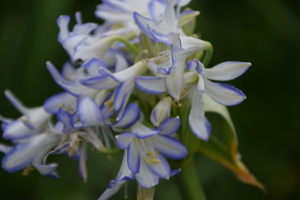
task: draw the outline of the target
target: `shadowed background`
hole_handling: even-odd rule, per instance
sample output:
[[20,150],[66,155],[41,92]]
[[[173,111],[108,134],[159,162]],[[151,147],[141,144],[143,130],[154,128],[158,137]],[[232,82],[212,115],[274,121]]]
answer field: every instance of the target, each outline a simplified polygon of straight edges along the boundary
[[[243,61],[252,63],[250,69],[241,77],[228,83],[242,90],[248,97],[242,104],[229,108],[239,138],[239,150],[242,156],[242,160],[253,174],[266,186],[269,192],[265,196],[259,189],[242,183],[227,169],[202,155],[198,154],[196,158],[196,167],[208,200],[241,200],[278,199],[291,200],[300,198],[300,136],[299,132],[300,116],[299,74],[300,42],[300,1],[266,0],[229,0],[225,1],[213,0],[194,0],[189,6],[194,10],[198,10],[202,13],[197,19],[197,33],[201,32],[201,38],[211,42],[214,47],[214,55],[209,67],[224,61]],[[60,69],[62,65],[68,58],[67,54],[56,40],[58,32],[56,20],[60,15],[70,15],[74,24],[74,15],[77,10],[82,12],[84,22],[91,22],[102,23],[94,15],[95,6],[101,2],[97,0],[61,0],[57,1],[49,0],[1,0],[0,5],[0,59],[1,63],[0,84],[0,92],[8,88],[29,107],[42,105],[46,98],[62,90],[52,79],[46,68],[45,63],[49,60]],[[23,176],[21,171],[11,174],[0,169],[0,199],[7,200],[29,199],[33,200],[48,199],[78,200],[82,199],[95,200],[107,188],[109,181],[115,178],[120,166],[122,153],[115,155],[112,163],[103,155],[92,152],[87,162],[88,174],[88,181],[84,184],[78,173],[78,162],[70,159],[63,155],[52,156],[48,162],[59,162],[58,171],[61,177],[59,180],[53,180],[42,176],[35,171],[28,176]],[[156,188],[155,200],[163,200],[168,199],[177,200],[181,199],[175,179],[168,181],[161,181]],[[7,117],[16,118],[20,115],[2,94],[0,98],[0,114]],[[129,185],[129,199],[135,199],[136,184],[133,180]],[[125,191],[121,189],[112,199],[123,199]],[[0,142],[8,144],[1,137]],[[217,124],[212,123],[213,129]],[[213,120],[214,116],[207,116]]]

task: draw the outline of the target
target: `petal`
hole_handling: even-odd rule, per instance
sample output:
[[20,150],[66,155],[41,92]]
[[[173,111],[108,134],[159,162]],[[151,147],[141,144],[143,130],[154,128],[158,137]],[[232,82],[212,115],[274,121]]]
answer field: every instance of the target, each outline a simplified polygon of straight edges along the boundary
[[23,105],[23,103],[9,90],[5,90],[5,94],[8,99],[13,106],[21,113],[24,115],[29,113],[30,111],[30,109],[29,109]]
[[174,7],[176,3],[176,0],[170,0],[168,5],[166,9],[165,8],[164,16],[166,23],[169,27],[170,28],[172,29],[170,30],[176,30],[177,20],[175,11]]
[[151,129],[147,127],[140,122],[139,121],[135,123],[131,128],[131,132],[136,134],[136,137],[139,139],[144,139],[152,136],[153,135],[154,135],[160,132],[160,130],[157,130]]
[[57,40],[61,43],[69,36],[69,32],[68,25],[70,20],[70,16],[65,15],[61,15],[57,20],[58,21],[56,21],[59,28],[60,29]]
[[47,99],[46,100],[43,105],[44,110],[49,113],[52,114],[57,114],[58,111],[62,106],[67,107],[72,105],[76,103],[76,97],[73,96],[66,92],[61,92],[63,93],[59,93],[52,96]]
[[59,178],[55,172],[56,168],[57,168],[58,164],[54,163],[53,164],[45,165],[34,165],[34,166],[41,175],[48,176],[50,175],[51,178]]
[[120,83],[116,81],[110,77],[105,75],[101,76],[88,79],[87,79],[80,81],[80,83],[88,87],[93,88],[98,90],[102,90],[111,89],[117,87]]
[[152,172],[159,176],[160,177],[167,179],[169,179],[170,175],[171,175],[171,171],[170,166],[168,162],[164,157],[165,156],[160,155],[156,155],[156,159],[160,160],[160,163],[153,163],[150,165],[148,165],[148,166]]
[[133,80],[129,80],[120,84],[116,90],[115,91],[115,95],[113,104],[115,111],[119,110],[122,105],[123,101],[126,100],[125,97],[128,96],[128,93],[132,94],[131,93],[134,87],[134,83]]
[[164,97],[154,108],[151,113],[151,114],[150,118],[153,125],[157,127],[158,126],[166,120],[169,119],[170,115],[172,100],[172,98],[170,97]]
[[167,89],[169,93],[174,99],[179,100],[182,92],[183,82],[183,78],[185,63],[185,58],[180,60],[179,61],[176,65],[176,68],[174,69],[170,75],[166,76],[165,80],[165,84]]
[[79,34],[81,35],[76,35],[70,36],[63,41],[62,44],[63,48],[67,51],[70,56],[72,56],[76,53],[75,52],[76,49],[84,39],[86,39],[87,36],[85,35]]
[[115,72],[119,72],[123,70],[124,70],[129,67],[128,63],[124,56],[122,55],[116,55],[116,59]]
[[164,43],[168,46],[170,46],[172,43],[173,42],[169,40],[166,35],[158,32],[154,29],[150,29],[152,28],[148,25],[149,32],[151,33],[152,37],[155,42],[160,42]]
[[81,147],[80,152],[79,167],[78,166],[79,173],[81,177],[84,181],[84,183],[86,182],[87,178],[86,159],[87,161],[87,143],[86,144],[85,141]]
[[175,176],[181,172],[181,169],[176,170],[178,169],[173,169],[171,172],[170,178],[171,177]]
[[135,174],[135,178],[140,186],[144,188],[150,188],[158,184],[159,180],[159,177],[151,171],[146,163],[142,160],[141,163],[141,165],[139,173]]
[[223,81],[232,80],[238,77],[247,71],[248,69],[251,65],[251,63],[239,62],[227,61],[229,62],[224,62],[213,67],[214,68],[206,69],[205,72],[206,72],[205,77],[212,80],[216,80]]
[[128,166],[132,173],[135,174],[139,172],[140,168],[140,154],[136,144],[135,143],[134,139],[130,144],[128,148],[127,157]]
[[143,17],[143,16],[136,12],[133,13],[133,17],[135,21],[135,22],[141,31],[145,34],[150,38],[152,38],[152,36],[148,28],[148,25],[150,25],[150,27],[154,28],[158,28],[157,24],[152,20],[148,18]]
[[0,152],[5,153],[5,154],[12,150],[14,147],[13,146],[3,145],[5,144],[0,144]]
[[121,186],[122,185],[116,185],[113,187],[105,190],[105,191],[99,198],[98,200],[107,200],[111,197],[118,192]]
[[108,70],[104,68],[101,69],[101,72],[103,72],[108,76],[109,76],[114,79],[114,80],[118,82],[122,82],[126,81],[135,77],[143,74],[147,69],[147,65],[142,62],[137,62],[137,63],[130,67],[124,70],[114,73],[112,73]]
[[180,117],[175,117],[177,118],[173,118],[166,121],[161,124],[157,129],[162,131],[159,132],[159,134],[164,135],[171,135],[175,133],[177,131],[181,124],[181,122],[179,118]]
[[167,2],[163,1],[151,1],[148,5],[148,9],[152,19],[156,19],[159,15],[163,14],[165,9],[167,5]]
[[84,24],[76,24],[73,28],[73,29],[72,33],[77,35],[78,34],[88,35],[89,34],[94,30],[97,28],[97,24],[93,23],[86,23]]
[[146,93],[151,94],[160,94],[166,92],[165,90],[165,86],[164,79],[166,78],[156,77],[150,77],[144,76],[142,77],[136,77],[134,78],[135,84],[139,89]]
[[6,125],[3,135],[3,138],[7,140],[17,140],[27,138],[32,136],[36,134],[36,130],[32,130],[27,127],[19,120],[14,120]]
[[104,123],[100,109],[96,102],[92,99],[88,97],[84,97],[80,102],[78,106],[78,110],[79,118],[83,125],[83,126],[87,127],[90,126],[103,126],[104,124]]
[[60,108],[57,115],[57,120],[61,122],[63,124],[64,124],[63,132],[66,133],[70,131],[72,128],[73,130],[73,117],[72,115],[61,108]]
[[205,69],[203,64],[199,61],[195,59],[188,61],[187,64],[187,70],[195,70],[199,73],[198,74],[204,75],[205,73]]
[[194,18],[200,14],[200,12],[198,11],[188,10],[183,11],[180,15],[179,14],[177,28],[179,28],[190,22]]
[[198,78],[199,76],[198,86],[197,86],[199,91],[203,92],[201,93],[203,94],[205,90],[205,86],[203,76],[199,74]]
[[65,62],[62,68],[61,73],[64,78],[67,79],[72,76],[75,74],[73,73],[77,71],[76,70],[75,68],[71,63],[67,61],[68,62]]
[[94,58],[90,60],[82,66],[82,67],[86,69],[91,76],[96,77],[94,76],[99,76],[101,75],[98,71],[100,67],[102,67],[107,68],[106,64],[102,60]]
[[226,84],[220,83],[216,83],[212,82],[205,78],[204,80],[206,91],[206,92],[212,99],[221,104],[227,106],[232,106],[236,105],[240,103],[244,100],[246,99],[246,97],[243,92],[233,86]]
[[211,125],[209,121],[206,118],[204,114],[203,101],[202,97],[200,93],[196,87],[194,87],[191,92],[192,97],[192,101],[191,104],[192,104],[189,116],[189,124],[191,129],[195,136],[203,140],[207,141],[209,138],[209,137],[211,130]]
[[168,158],[177,160],[180,159],[184,158],[187,154],[187,150],[185,146],[179,141],[171,137],[158,134],[151,137],[152,144],[155,150],[157,150],[159,153]]
[[135,135],[134,133],[124,133],[120,135],[117,135],[116,138],[116,143],[119,148],[123,150],[127,149],[129,145],[132,141]]
[[133,103],[129,104],[124,112],[123,116],[120,120],[115,123],[111,125],[111,127],[120,128],[127,128],[131,126],[136,123],[140,116],[140,109],[137,104]]

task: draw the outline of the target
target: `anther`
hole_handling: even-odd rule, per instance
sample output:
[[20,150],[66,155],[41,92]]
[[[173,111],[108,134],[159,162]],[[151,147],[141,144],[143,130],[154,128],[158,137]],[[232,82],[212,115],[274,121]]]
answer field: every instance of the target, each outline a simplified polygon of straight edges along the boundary
[[148,58],[146,58],[146,63],[148,63]]
[[161,160],[154,158],[153,158],[149,160],[156,164],[161,162]]
[[155,151],[156,155],[159,155],[159,152],[157,150]]
[[186,92],[184,89],[181,94],[182,95],[184,95]]
[[68,112],[71,108],[69,105],[68,107],[64,110]]
[[[153,164],[152,163],[147,157],[144,157],[144,161],[149,165]],[[152,160],[152,159],[151,158],[151,160]]]
[[142,58],[141,57],[141,62],[144,63],[144,59]]

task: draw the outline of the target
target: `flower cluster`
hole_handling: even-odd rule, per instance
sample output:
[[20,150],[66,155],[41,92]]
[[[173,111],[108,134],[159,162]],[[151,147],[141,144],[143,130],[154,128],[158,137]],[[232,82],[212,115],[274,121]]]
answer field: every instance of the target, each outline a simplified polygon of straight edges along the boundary
[[54,154],[65,153],[70,157],[79,160],[79,173],[86,182],[87,173],[85,164],[88,150],[91,147],[109,156],[121,150],[125,151],[123,161],[117,178],[109,183],[108,189],[101,195],[100,200],[108,199],[119,190],[122,184],[135,179],[141,188],[150,188],[158,184],[160,178],[167,179],[179,173],[181,169],[171,169],[167,158],[177,160],[185,158],[188,153],[178,133],[181,123],[180,117],[173,110],[184,104],[191,105],[188,118],[189,128],[197,138],[208,142],[212,126],[205,116],[204,105],[206,96],[220,104],[227,106],[237,105],[246,98],[242,91],[230,85],[213,81],[227,81],[239,77],[250,67],[251,63],[239,62],[224,62],[211,68],[206,68],[212,56],[212,45],[208,42],[200,39],[194,34],[195,18],[201,13],[183,7],[189,4],[190,0],[103,0],[95,12],[96,16],[104,20],[104,24],[83,23],[79,12],[75,15],[76,23],[71,32],[68,27],[70,16],[61,16],[56,20],[59,28],[58,40],[71,58],[59,72],[51,62],[45,63],[54,80],[64,91],[48,98],[41,107],[27,108],[8,90],[4,92],[10,102],[24,115],[17,119],[0,118],[2,122],[3,138],[12,141],[13,146],[0,145],[0,151],[5,153],[2,163],[2,168],[10,173],[24,168],[25,176],[34,166],[41,175],[58,178],[56,171],[57,163],[47,164],[47,157]]

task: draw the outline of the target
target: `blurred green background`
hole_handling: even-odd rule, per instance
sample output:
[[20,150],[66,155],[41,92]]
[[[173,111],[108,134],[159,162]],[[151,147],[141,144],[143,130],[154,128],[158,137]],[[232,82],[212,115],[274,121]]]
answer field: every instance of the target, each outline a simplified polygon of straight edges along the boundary
[[[193,0],[189,7],[195,10],[199,10],[202,14],[197,19],[197,32],[201,32],[202,39],[210,41],[214,47],[214,55],[210,66],[225,61],[247,61],[253,64],[243,76],[229,83],[241,89],[248,97],[242,104],[229,108],[232,118],[237,130],[239,142],[239,150],[242,156],[242,160],[250,170],[269,190],[266,196],[258,188],[241,183],[229,170],[200,154],[196,158],[196,166],[208,200],[241,200],[278,199],[289,200],[300,199],[300,105],[300,90],[299,86],[300,68],[299,64],[300,52],[300,1],[284,0],[229,0],[225,1],[215,0]],[[0,0],[0,60],[1,64],[0,83],[0,91],[10,88],[27,106],[40,106],[46,98],[63,90],[54,83],[44,64],[49,60],[59,68],[68,58],[60,44],[56,41],[58,30],[55,20],[61,15],[71,15],[73,24],[75,11],[82,11],[84,22],[91,22],[101,23],[94,15],[95,6],[101,2],[97,0]],[[41,176],[35,171],[28,176],[23,176],[21,171],[11,174],[0,169],[0,199],[7,200],[29,199],[34,200],[61,200],[78,200],[82,199],[91,200],[96,200],[106,188],[110,180],[114,179],[117,174],[121,161],[122,153],[114,156],[111,164],[105,156],[92,152],[87,162],[88,168],[88,181],[84,184],[78,174],[77,161],[71,160],[62,155],[51,157],[49,161],[56,161],[60,164],[58,170],[61,176],[60,180],[54,180]],[[160,200],[170,199],[175,200],[181,200],[175,180],[163,181],[156,187],[155,199]],[[3,94],[0,98],[0,111],[1,115],[14,118],[19,117],[19,113],[10,105]],[[129,199],[135,199],[136,184],[133,180],[129,185]],[[111,199],[123,199],[124,195],[123,189]],[[8,143],[1,138],[0,142]]]

